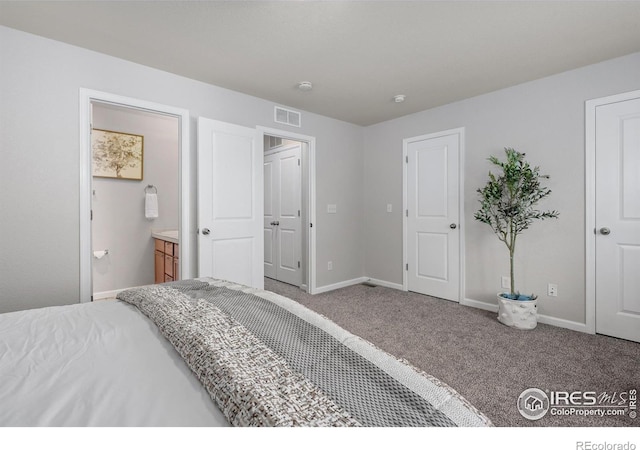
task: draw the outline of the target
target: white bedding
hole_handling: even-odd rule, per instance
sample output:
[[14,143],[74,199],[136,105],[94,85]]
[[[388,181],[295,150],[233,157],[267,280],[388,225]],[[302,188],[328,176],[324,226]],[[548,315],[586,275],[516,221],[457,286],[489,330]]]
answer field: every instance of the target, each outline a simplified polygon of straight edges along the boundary
[[[316,412],[332,419],[338,413],[357,414],[357,424],[368,426],[490,426],[491,422],[449,386],[341,328],[333,322],[293,301],[274,293],[213,279],[201,279],[178,283],[174,288],[150,286],[120,293],[122,301],[105,301],[0,314],[0,426],[228,426],[228,422],[216,403],[221,405],[233,423],[248,424],[264,409],[264,421],[258,420],[255,424],[317,424]],[[294,384],[277,384],[278,375],[291,373],[298,377],[295,386],[304,385],[300,399],[293,393]],[[296,407],[310,416],[309,420],[289,420]],[[328,411],[317,411],[318,398],[327,395]],[[233,418],[249,412],[248,421],[233,422]],[[221,326],[214,326],[213,310]],[[255,395],[254,401],[247,401],[246,394]],[[190,298],[180,291],[193,293]],[[170,341],[181,351],[184,360]],[[262,389],[268,383],[272,390]]]
[[151,322],[134,307],[119,301],[103,301],[91,303],[0,314],[0,426],[228,426],[227,422],[206,391],[171,345]]

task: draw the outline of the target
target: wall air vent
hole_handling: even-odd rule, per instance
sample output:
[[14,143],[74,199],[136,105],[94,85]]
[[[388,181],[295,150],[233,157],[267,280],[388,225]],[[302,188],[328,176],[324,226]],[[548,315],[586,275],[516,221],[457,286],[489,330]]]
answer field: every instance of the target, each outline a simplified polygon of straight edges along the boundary
[[282,146],[282,141],[284,140],[280,137],[272,136],[268,136],[269,140],[269,148],[271,149],[276,148]]
[[279,123],[297,127],[301,127],[301,113],[296,111],[290,110],[281,107],[275,106],[275,112],[274,119],[276,123]]

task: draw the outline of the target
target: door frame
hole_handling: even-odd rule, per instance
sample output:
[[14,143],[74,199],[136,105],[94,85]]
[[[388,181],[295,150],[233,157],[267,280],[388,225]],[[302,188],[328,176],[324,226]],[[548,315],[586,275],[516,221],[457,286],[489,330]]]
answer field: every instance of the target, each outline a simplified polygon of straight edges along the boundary
[[261,134],[261,142],[264,142],[264,135],[279,137],[286,139],[299,141],[308,144],[308,157],[307,190],[308,194],[307,203],[307,222],[301,225],[308,229],[307,256],[306,266],[307,276],[307,291],[310,295],[317,293],[316,280],[316,265],[315,261],[316,253],[316,232],[313,226],[316,222],[316,165],[315,161],[316,149],[316,138],[311,136],[296,133],[278,129],[258,126],[257,129]]
[[408,145],[414,142],[451,135],[457,135],[459,146],[458,175],[458,205],[459,223],[458,227],[459,233],[459,289],[457,302],[460,304],[465,297],[465,244],[464,191],[464,177],[465,127],[451,129],[403,139],[403,151],[402,155],[403,177],[403,206],[402,210],[403,226],[403,264],[402,268],[403,278],[403,291],[408,291],[408,276],[406,268],[408,261],[407,233],[408,219],[406,212],[408,208],[408,165],[407,161],[408,153]]
[[80,124],[79,141],[80,154],[79,159],[80,168],[79,191],[80,231],[79,229],[80,247],[80,303],[92,301],[92,238],[91,221],[92,199],[92,180],[91,129],[92,125],[91,104],[95,102],[131,108],[176,117],[179,121],[179,161],[178,165],[179,177],[179,209],[180,213],[179,234],[179,240],[180,278],[184,279],[192,277],[191,256],[191,206],[190,177],[190,154],[189,111],[185,109],[89,89],[79,88],[79,120]]
[[595,202],[596,194],[596,110],[598,106],[630,100],[640,97],[640,89],[629,92],[585,101],[585,276],[586,280],[585,291],[585,319],[586,333],[596,334],[596,214],[596,207]]

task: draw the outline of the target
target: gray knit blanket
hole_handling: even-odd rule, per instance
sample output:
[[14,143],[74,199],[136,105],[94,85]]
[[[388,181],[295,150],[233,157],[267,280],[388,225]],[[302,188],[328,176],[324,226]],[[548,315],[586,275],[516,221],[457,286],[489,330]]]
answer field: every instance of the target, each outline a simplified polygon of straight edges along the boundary
[[286,298],[267,292],[212,279],[177,282],[131,289],[120,293],[117,298],[133,305],[154,322],[189,366],[233,426],[489,426],[490,421],[453,390],[438,380],[389,355],[337,326],[327,319]]

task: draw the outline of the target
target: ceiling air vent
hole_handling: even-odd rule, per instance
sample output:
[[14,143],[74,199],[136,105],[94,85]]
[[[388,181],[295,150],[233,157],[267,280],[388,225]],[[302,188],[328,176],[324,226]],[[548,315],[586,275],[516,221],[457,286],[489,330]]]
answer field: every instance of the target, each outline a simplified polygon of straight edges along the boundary
[[275,106],[275,122],[288,125],[297,127],[301,127],[301,113],[296,111],[290,110],[280,107]]

